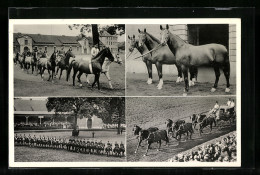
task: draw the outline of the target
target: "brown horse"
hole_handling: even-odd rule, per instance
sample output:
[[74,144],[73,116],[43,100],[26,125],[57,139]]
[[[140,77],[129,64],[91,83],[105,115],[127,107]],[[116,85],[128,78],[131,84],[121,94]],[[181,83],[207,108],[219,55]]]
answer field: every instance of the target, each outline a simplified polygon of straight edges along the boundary
[[193,69],[194,67],[205,66],[212,66],[214,69],[216,78],[215,83],[211,91],[214,92],[217,88],[220,75],[220,68],[222,68],[226,79],[226,84],[227,82],[225,93],[230,91],[229,87],[230,87],[229,81],[230,75],[230,64],[227,50],[225,46],[218,44],[208,44],[199,46],[195,46],[187,43],[180,38],[176,35],[170,32],[168,23],[164,29],[160,24],[161,34],[161,42],[163,46],[167,44],[172,52],[176,57],[176,62],[181,65],[184,76],[185,84],[185,95],[189,90],[188,69]]
[[[154,64],[154,61],[151,60],[153,60],[152,53],[148,54],[145,55],[144,54],[149,52],[149,50],[146,45],[141,45],[143,46],[139,47],[139,42],[135,39],[135,35],[131,36],[133,37],[128,36],[129,50],[131,53],[135,50],[133,49],[137,49],[140,54],[144,55],[142,58],[143,61],[146,65],[148,73],[148,77],[147,84],[152,84],[152,64]],[[179,66],[176,66],[178,71],[178,79],[177,77],[176,83],[182,82],[182,72]],[[170,53],[166,53],[167,56],[167,54],[173,57],[175,56],[170,52]],[[162,52],[162,54],[165,54],[165,52]],[[168,50],[170,51],[169,48]]]
[[153,50],[153,49],[155,50],[151,52],[151,58],[149,61],[153,64],[155,64],[158,72],[159,80],[159,84],[157,85],[158,89],[161,89],[163,85],[162,72],[162,64],[170,64],[168,65],[174,64],[176,65],[178,72],[178,77],[182,78],[181,70],[181,66],[178,65],[176,61],[175,55],[171,52],[169,48],[164,46],[160,46],[160,41],[149,33],[148,33],[145,28],[144,31],[140,31],[140,29],[138,29],[139,35],[139,39],[138,41],[139,47],[143,47],[145,45],[149,51]]
[[59,81],[61,78],[63,70],[68,70],[69,64],[69,59],[72,58],[70,57],[75,58],[75,56],[72,52],[72,51],[69,50],[65,55],[59,54],[56,59],[56,75],[54,76],[57,76],[59,70],[60,70]]
[[102,66],[106,57],[112,62],[114,61],[114,58],[109,48],[106,48],[102,50],[91,60],[77,59],[72,59],[74,60],[70,61],[70,65],[68,69],[67,80],[67,82],[72,68],[72,66],[74,71],[73,78],[73,86],[75,86],[75,78],[78,71],[80,73],[77,75],[78,81],[80,84],[81,87],[82,85],[80,78],[83,73],[89,74],[93,74],[95,75],[95,79],[92,85],[92,89],[94,86],[96,82],[98,86],[98,90],[100,90],[100,86],[99,82],[100,74],[102,70]]

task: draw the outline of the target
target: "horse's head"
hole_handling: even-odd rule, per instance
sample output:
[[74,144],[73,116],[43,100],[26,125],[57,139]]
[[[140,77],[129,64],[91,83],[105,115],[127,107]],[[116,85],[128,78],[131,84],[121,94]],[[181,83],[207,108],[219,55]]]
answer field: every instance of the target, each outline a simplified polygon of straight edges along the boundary
[[166,45],[169,39],[169,33],[170,35],[169,31],[169,27],[167,23],[166,28],[163,28],[161,24],[160,26],[160,30],[162,31],[160,33],[161,37],[161,41],[162,45]]
[[53,53],[50,58],[51,63],[52,62],[55,62],[58,56],[58,52],[53,52]]
[[141,128],[139,126],[135,125],[134,124],[133,131],[134,135],[139,135],[139,133],[141,130]]
[[62,58],[61,57],[59,54],[55,60],[56,65],[60,62]]
[[132,52],[133,52],[134,48],[136,48],[136,47],[138,43],[138,41],[136,41],[135,36],[134,34],[133,37],[130,37],[128,34],[129,51]]
[[113,62],[114,61],[114,57],[110,50],[110,48],[106,47],[105,50],[105,58],[106,56],[109,60],[109,61]]
[[165,123],[167,128],[173,127],[172,126],[173,122],[171,119],[167,119]]
[[142,47],[145,43],[147,40],[146,29],[143,30],[145,31],[140,31],[142,30],[138,29],[139,35],[138,34],[139,40],[138,41],[139,47]]
[[192,123],[194,123],[196,119],[196,114],[192,114],[190,117]]
[[74,53],[70,50],[68,50],[65,55],[66,58],[70,58],[71,57],[75,58],[75,57]]

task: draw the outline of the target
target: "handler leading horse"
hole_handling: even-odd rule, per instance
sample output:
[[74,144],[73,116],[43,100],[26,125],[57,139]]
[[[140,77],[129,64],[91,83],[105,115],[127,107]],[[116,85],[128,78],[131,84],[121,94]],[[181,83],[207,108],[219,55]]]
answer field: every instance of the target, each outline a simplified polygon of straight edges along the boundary
[[226,86],[225,93],[230,91],[229,77],[230,79],[230,64],[227,50],[225,46],[218,44],[208,44],[199,46],[195,46],[187,43],[180,38],[176,35],[172,34],[169,30],[168,23],[164,29],[160,24],[161,34],[161,42],[164,46],[167,44],[172,52],[176,57],[177,63],[181,65],[184,76],[185,84],[185,88],[184,92],[187,93],[189,90],[188,69],[190,68],[202,66],[207,65],[213,66],[215,73],[216,78],[215,83],[211,91],[214,92],[217,88],[220,75],[220,68],[222,68],[225,76],[227,85]]

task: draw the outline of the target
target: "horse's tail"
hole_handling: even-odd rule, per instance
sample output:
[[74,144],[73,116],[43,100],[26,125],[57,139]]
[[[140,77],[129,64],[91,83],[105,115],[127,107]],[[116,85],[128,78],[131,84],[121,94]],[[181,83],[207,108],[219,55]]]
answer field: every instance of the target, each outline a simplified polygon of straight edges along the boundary
[[71,68],[72,70],[73,62],[76,60],[72,60],[69,64],[69,66],[67,70],[67,74],[66,81],[68,81],[70,76]]

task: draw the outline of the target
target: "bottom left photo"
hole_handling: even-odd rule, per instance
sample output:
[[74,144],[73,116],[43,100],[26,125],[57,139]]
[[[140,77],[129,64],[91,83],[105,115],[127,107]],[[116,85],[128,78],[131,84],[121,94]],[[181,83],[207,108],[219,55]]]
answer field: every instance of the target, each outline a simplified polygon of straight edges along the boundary
[[126,161],[125,132],[126,128],[125,119],[125,97],[71,97],[73,98],[53,97],[29,98],[25,98],[14,98],[14,111],[13,126],[14,130],[13,134],[14,146],[13,150],[14,162],[101,162],[118,162]]

